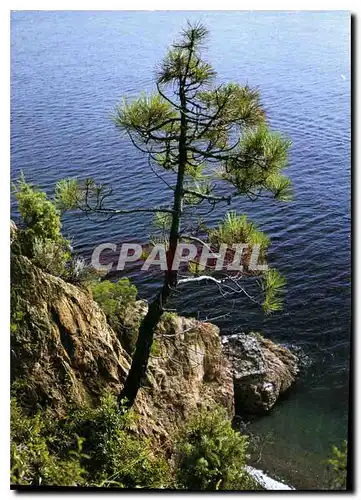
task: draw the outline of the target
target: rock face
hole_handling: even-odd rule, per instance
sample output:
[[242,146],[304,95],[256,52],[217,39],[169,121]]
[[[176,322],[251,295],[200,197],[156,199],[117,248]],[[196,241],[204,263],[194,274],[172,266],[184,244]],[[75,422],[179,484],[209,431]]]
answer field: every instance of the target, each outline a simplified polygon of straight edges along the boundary
[[219,329],[213,324],[200,322],[192,318],[185,318],[172,314],[165,317],[158,329],[156,336],[154,355],[150,358],[148,380],[149,388],[144,391],[151,396],[153,406],[152,411],[159,416],[155,419],[157,425],[167,432],[175,428],[187,418],[188,414],[196,408],[211,407],[216,403],[227,408],[231,417],[234,413],[234,397],[231,364],[223,354]]
[[[11,265],[12,332],[11,337],[12,371],[12,387],[26,408],[34,411],[39,405],[51,408],[60,416],[66,414],[70,404],[96,404],[104,393],[109,390],[119,395],[130,366],[130,357],[122,347],[115,332],[110,328],[102,311],[89,292],[51,275],[34,266],[25,256],[13,255]],[[148,369],[148,379],[140,391],[136,405],[140,416],[138,432],[156,437],[163,442],[195,407],[207,406],[219,403],[233,411],[233,381],[230,363],[223,354],[218,327],[166,313],[158,329]],[[147,308],[146,303],[138,302],[132,312],[141,318]]]
[[256,414],[268,412],[273,407],[279,396],[287,390],[293,383],[299,371],[298,364],[298,358],[286,348],[275,344],[257,334],[249,334],[239,333],[222,338],[223,348],[225,353],[232,364],[236,413],[241,414],[245,413]]
[[114,391],[120,390],[130,365],[130,359],[107,322],[103,312],[86,291],[44,272],[30,262],[26,257],[14,255],[11,264],[11,298],[12,302],[11,369],[12,378],[25,400],[27,407],[35,409],[37,405],[51,407],[60,414],[71,401],[77,404],[95,401],[108,388]]

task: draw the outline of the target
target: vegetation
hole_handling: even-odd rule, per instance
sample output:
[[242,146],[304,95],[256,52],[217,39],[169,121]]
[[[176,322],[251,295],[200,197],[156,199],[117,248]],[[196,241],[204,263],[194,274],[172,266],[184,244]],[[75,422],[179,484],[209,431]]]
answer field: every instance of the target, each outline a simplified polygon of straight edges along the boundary
[[65,273],[66,265],[69,262],[71,255],[69,242],[61,235],[61,226],[60,212],[56,207],[52,201],[48,199],[45,193],[38,190],[30,184],[26,182],[23,175],[14,187],[16,197],[21,220],[21,231],[18,232],[15,242],[13,244],[13,251],[17,251],[22,254],[32,259],[35,264],[48,272],[57,276],[61,276]]
[[[202,57],[201,52],[208,35],[207,29],[202,24],[188,25],[177,42],[172,45],[157,72],[156,83],[157,92],[153,95],[143,94],[132,102],[124,99],[115,111],[114,124],[128,136],[134,147],[143,153],[151,169],[170,192],[169,200],[159,207],[120,208],[109,206],[108,202],[112,189],[91,179],[69,179],[61,181],[56,187],[56,199],[61,209],[79,209],[108,219],[126,213],[150,213],[155,215],[160,232],[151,241],[163,241],[167,249],[169,263],[173,262],[179,242],[196,241],[202,248],[214,243],[231,246],[236,243],[246,243],[259,245],[263,262],[269,242],[267,237],[243,216],[234,213],[226,214],[216,229],[207,227],[207,214],[217,206],[230,205],[234,199],[241,196],[253,200],[262,196],[278,200],[289,200],[291,196],[291,182],[281,173],[287,164],[287,157],[290,141],[269,128],[258,90],[235,83],[215,84],[216,73],[210,64]],[[132,405],[146,373],[155,331],[171,297],[178,287],[199,279],[199,268],[193,263],[184,279],[170,266],[164,273],[164,282],[149,308],[140,326],[131,368],[119,401],[125,399]],[[202,281],[217,285],[219,290],[226,286],[227,294],[242,294],[249,299],[250,295],[238,281],[246,276],[258,276],[259,296],[250,298],[261,305],[266,313],[277,311],[281,306],[284,281],[276,271],[256,271],[249,268],[243,273],[223,273],[218,280],[204,272]],[[216,192],[222,184],[222,194]],[[160,174],[166,170],[167,179]]]
[[78,439],[76,447],[67,451],[65,455],[61,456],[51,449],[56,436],[49,430],[52,420],[39,413],[33,416],[26,416],[16,401],[12,399],[11,404],[11,483],[18,485],[44,485],[75,486],[84,484],[85,471],[81,465],[82,453],[82,440]]
[[70,242],[61,234],[61,212],[53,201],[48,198],[45,192],[41,191],[26,181],[23,175],[13,187],[21,219],[19,227],[12,243],[12,252],[21,254],[31,259],[34,264],[50,274],[61,277],[65,280],[80,285],[87,285],[99,276],[93,268],[87,265],[83,259],[73,254]]
[[21,218],[28,236],[32,239],[35,237],[42,239],[48,239],[54,241],[64,241],[61,232],[61,228],[60,213],[53,203],[47,199],[46,193],[37,190],[30,184],[26,182],[23,174],[14,188],[16,197]]
[[332,453],[330,457],[326,462],[328,466],[330,473],[330,477],[329,486],[331,489],[340,490],[346,489],[347,485],[347,441],[345,440],[340,448],[333,446],[332,449]]
[[132,488],[250,489],[256,486],[243,470],[247,443],[246,438],[233,431],[225,413],[219,408],[214,408],[208,413],[195,414],[174,442],[170,443],[171,451],[167,453],[148,439],[136,434],[137,417],[133,410],[120,412],[116,398],[106,394],[98,407],[70,408],[66,418],[58,420],[46,409],[31,416],[26,415],[13,398],[11,406],[11,480],[12,484],[31,485],[85,486]]
[[176,443],[176,473],[179,486],[183,488],[195,490],[237,490],[258,489],[244,469],[247,456],[247,437],[241,435],[232,428],[231,422],[227,418],[226,411],[222,408],[213,408],[209,410],[204,410],[193,415],[182,430]]
[[29,417],[23,414],[16,402],[12,400],[11,429],[11,479],[14,484],[23,484],[71,486],[113,486],[126,488],[145,487],[154,488],[163,486],[167,481],[168,473],[167,464],[164,458],[155,454],[148,440],[136,436],[128,428],[136,420],[132,412],[120,413],[115,397],[105,396],[98,408],[80,408],[71,410],[65,419],[55,422],[46,411]]
[[233,211],[229,211],[226,215],[223,221],[215,229],[209,228],[209,244],[218,245],[225,243],[231,247],[233,243],[244,243],[252,246],[255,244],[260,244],[260,254],[263,256],[270,243],[270,239],[266,234],[259,231],[254,223],[248,221],[246,215],[238,215]]
[[109,324],[117,334],[122,345],[130,355],[134,351],[139,327],[138,318],[136,314],[130,317],[129,309],[135,302],[137,294],[137,290],[135,286],[130,284],[129,279],[123,278],[114,283],[106,280],[92,284],[91,288],[94,300],[99,304],[105,313]]
[[107,280],[98,283],[94,283],[92,287],[93,298],[99,303],[107,316],[108,320],[112,327],[118,327],[124,320],[124,316],[130,303],[135,301],[137,293],[137,290],[135,286],[130,284],[129,279],[123,278],[114,283]]

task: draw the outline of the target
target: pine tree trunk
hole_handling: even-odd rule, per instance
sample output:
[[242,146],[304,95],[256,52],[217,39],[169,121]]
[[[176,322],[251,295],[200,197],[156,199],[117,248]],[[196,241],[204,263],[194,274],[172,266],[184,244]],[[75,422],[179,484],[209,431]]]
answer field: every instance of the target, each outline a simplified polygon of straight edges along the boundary
[[130,408],[133,405],[142,382],[145,377],[154,336],[155,331],[163,312],[160,297],[157,297],[154,301],[150,303],[148,311],[141,324],[139,329],[137,341],[132,361],[131,367],[126,380],[122,391],[119,396],[118,400],[120,405]]
[[[129,408],[133,406],[135,400],[140,386],[146,375],[150,353],[156,329],[168,300],[177,285],[178,275],[178,271],[171,268],[179,239],[180,222],[182,212],[183,188],[185,169],[187,159],[186,140],[187,124],[185,111],[181,113],[181,122],[179,146],[179,163],[177,177],[177,182],[174,194],[174,198],[172,222],[169,237],[169,252],[168,269],[165,273],[164,281],[161,293],[150,303],[148,311],[141,324],[139,329],[137,341],[130,370],[123,389],[119,396],[119,404]],[[186,100],[184,90],[184,82],[180,87],[180,99],[182,108],[185,110],[186,106]]]

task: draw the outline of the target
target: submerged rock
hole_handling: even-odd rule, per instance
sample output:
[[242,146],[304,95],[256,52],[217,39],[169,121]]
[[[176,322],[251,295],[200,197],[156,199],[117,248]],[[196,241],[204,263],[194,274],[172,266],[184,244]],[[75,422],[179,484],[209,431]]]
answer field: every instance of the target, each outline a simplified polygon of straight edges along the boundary
[[222,338],[223,350],[232,364],[236,413],[240,414],[245,413],[256,414],[268,412],[273,407],[280,395],[286,391],[293,384],[299,371],[298,358],[286,348],[256,334],[237,333]]

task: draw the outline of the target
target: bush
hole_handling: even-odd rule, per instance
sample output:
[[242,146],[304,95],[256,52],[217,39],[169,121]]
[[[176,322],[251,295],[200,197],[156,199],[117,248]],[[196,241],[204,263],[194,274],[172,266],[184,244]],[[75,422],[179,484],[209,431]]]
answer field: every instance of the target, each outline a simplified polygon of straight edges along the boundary
[[56,276],[63,276],[66,271],[66,265],[71,255],[69,249],[65,243],[61,243],[50,239],[43,239],[35,237],[33,241],[33,263],[45,271]]
[[57,420],[47,411],[26,417],[14,399],[11,406],[11,482],[15,484],[34,485],[87,486],[137,488],[156,488],[167,487],[169,480],[169,469],[166,461],[160,453],[156,453],[148,440],[137,436],[129,429],[135,424],[135,416],[132,411],[120,412],[115,397],[106,395],[97,408],[74,408],[65,420]]
[[49,409],[30,416],[25,414],[13,397],[11,405],[11,484],[32,485],[85,486],[133,488],[167,488],[207,490],[237,490],[260,489],[244,470],[246,456],[247,438],[234,431],[224,409],[218,407],[211,411],[202,411],[194,414],[180,432],[174,444],[174,452],[171,460],[167,459],[165,450],[156,448],[154,441],[137,435],[137,416],[133,410],[120,410],[114,395],[105,395],[97,407],[71,407],[66,418],[56,419]]
[[132,304],[136,301],[137,293],[136,287],[130,283],[129,279],[123,278],[114,283],[107,280],[92,284],[92,291],[94,300],[100,305],[106,315],[109,324],[117,334],[122,345],[130,355],[132,354],[136,342],[140,320],[140,316],[136,314],[131,317],[127,317],[127,312]]
[[67,281],[76,285],[86,287],[86,288],[97,280],[98,280],[102,272],[97,270],[90,265],[81,257],[73,255],[67,265],[63,277]]
[[167,463],[161,455],[155,453],[149,440],[139,437],[132,433],[131,428],[135,426],[136,416],[132,410],[120,412],[115,396],[107,395],[102,400],[100,406],[94,409],[77,410],[71,418],[69,428],[74,432],[84,437],[84,451],[89,457],[85,464],[92,482],[100,486],[115,486],[128,488],[143,487],[153,488],[166,486],[169,475]]
[[63,275],[65,271],[65,267],[71,256],[70,247],[70,243],[61,235],[61,226],[60,213],[52,202],[47,199],[46,193],[38,191],[30,184],[28,184],[22,176],[15,186],[15,196],[18,202],[18,207],[20,214],[23,227],[17,231],[15,240],[12,245],[13,251],[24,255],[33,260],[34,264],[48,272],[57,276]]
[[78,439],[76,448],[72,450],[68,450],[67,456],[63,459],[49,449],[52,439],[48,434],[46,417],[38,413],[33,416],[25,416],[15,400],[11,401],[11,480],[12,484],[23,485],[43,485],[76,486],[84,484],[84,479],[85,471],[80,462],[82,457],[82,440]]
[[328,466],[330,473],[330,477],[329,486],[331,489],[340,490],[346,489],[347,483],[347,442],[348,441],[344,440],[340,449],[335,446],[332,447],[332,453],[330,457],[326,462]]
[[28,231],[28,234],[40,238],[53,240],[55,241],[62,238],[61,233],[61,228],[60,213],[52,202],[47,199],[46,193],[38,191],[30,184],[26,182],[23,175],[15,186],[15,195],[18,202],[18,207],[22,221]]
[[129,279],[123,278],[114,283],[107,280],[93,284],[92,291],[94,300],[98,302],[107,316],[109,321],[115,326],[119,325],[126,312],[128,305],[136,300],[137,290],[135,286],[130,284]]
[[231,422],[228,418],[225,410],[219,406],[208,411],[204,410],[193,415],[179,435],[175,445],[175,459],[177,482],[180,488],[196,490],[236,490],[255,489],[253,482],[244,469],[247,447],[247,437],[241,435],[232,429]]

